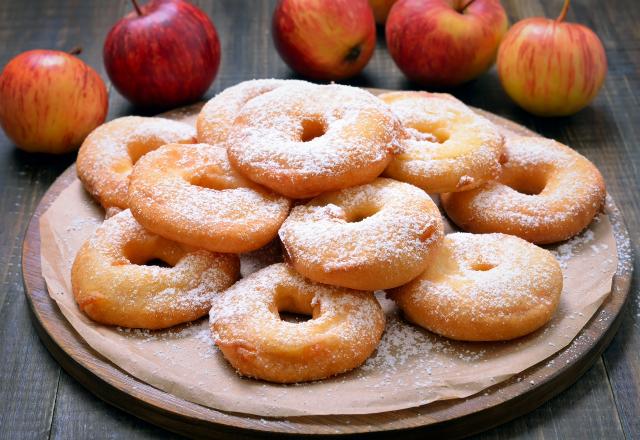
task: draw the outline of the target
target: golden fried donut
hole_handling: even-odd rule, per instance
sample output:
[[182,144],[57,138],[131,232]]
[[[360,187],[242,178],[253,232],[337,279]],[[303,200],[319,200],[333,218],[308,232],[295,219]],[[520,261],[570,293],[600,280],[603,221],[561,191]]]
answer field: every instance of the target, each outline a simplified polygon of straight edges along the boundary
[[85,140],[79,150],[76,165],[77,173],[85,188],[106,209],[113,208],[127,209],[128,180],[131,170],[136,161],[145,154],[167,143],[193,143],[195,139],[195,131],[190,125],[162,118],[129,116],[112,120],[96,128]]
[[137,162],[131,175],[129,187],[129,205],[133,215],[144,227],[166,238],[212,251],[236,253],[246,252],[260,248],[275,238],[282,223],[288,215],[290,204],[289,200],[266,189],[243,177],[230,166],[225,148],[206,144],[169,144],[147,154]]
[[425,272],[411,282],[388,293],[389,297],[397,303],[408,320],[433,332],[453,339],[469,341],[487,341],[508,340],[528,334],[541,327],[549,321],[557,307],[563,285],[563,276],[559,265],[551,253],[517,237],[503,234],[482,234],[454,233],[446,236]]
[[400,154],[396,155],[385,171],[384,175],[413,184],[429,192],[436,193],[462,191],[474,188],[489,180],[496,178],[500,170],[500,162],[503,151],[503,137],[491,122],[477,114],[450,94],[408,91],[386,93],[379,96],[399,117],[405,128],[406,136],[402,143]]
[[[210,320],[214,341],[230,364],[242,375],[280,383],[291,383],[323,379],[358,367],[373,353],[381,338],[385,323],[384,314],[374,295],[369,292],[362,292],[310,282],[298,274],[289,266],[281,263],[269,266],[243,279],[213,299]],[[278,312],[287,312],[310,315],[312,319],[297,323],[283,321]]]
[[197,136],[198,142],[213,144],[218,144],[226,141],[229,129],[241,108],[251,99],[281,86],[293,83],[300,83],[304,81],[275,79],[261,79],[245,81],[224,90],[206,103],[203,107],[199,114],[196,122]]
[[377,290],[400,286],[417,276],[428,266],[433,249],[441,242],[444,229],[441,216],[436,206],[428,195],[417,187],[390,179],[378,178],[374,182],[321,195],[311,200],[308,204],[295,207],[283,225],[279,233],[289,259],[297,271],[314,281],[361,290]]
[[514,136],[507,139],[506,150],[508,161],[504,164],[500,179],[467,192],[446,194],[441,195],[442,203],[449,217],[463,230],[476,233],[499,232],[515,235],[531,242],[540,244],[558,242],[572,237],[587,227],[604,202],[606,192],[603,178],[595,166],[583,156],[568,147],[550,139]]
[[[134,328],[159,329],[194,320],[207,314],[213,297],[236,281],[239,275],[239,261],[237,256],[228,254],[218,254],[196,249],[170,241],[147,231],[135,221],[129,210],[124,210],[105,221],[81,247],[74,260],[71,276],[73,294],[80,309],[95,321],[105,324]],[[169,267],[144,265],[154,260],[159,260]]]
[[249,178],[281,194],[294,198],[307,198],[323,192],[335,190],[372,181],[382,172],[389,162],[397,146],[396,136],[401,132],[400,122],[383,102],[364,90],[342,85],[316,85],[309,83],[296,83],[283,86],[254,98],[243,107],[236,118],[227,138],[227,146],[231,163]]

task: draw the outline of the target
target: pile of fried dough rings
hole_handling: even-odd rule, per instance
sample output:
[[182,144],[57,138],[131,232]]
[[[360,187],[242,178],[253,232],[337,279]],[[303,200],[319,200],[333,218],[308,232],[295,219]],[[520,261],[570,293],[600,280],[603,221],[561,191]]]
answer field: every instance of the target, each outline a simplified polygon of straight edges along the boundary
[[[163,118],[123,117],[98,126],[85,140],[78,154],[77,173],[87,191],[106,209],[106,219],[78,251],[72,270],[73,294],[81,311],[99,323],[132,328],[161,329],[209,316],[213,342],[240,375],[283,384],[323,379],[359,367],[376,350],[385,329],[385,316],[374,292],[384,290],[411,323],[448,338],[466,341],[513,340],[547,324],[558,305],[563,283],[562,269],[550,252],[536,245],[567,240],[587,227],[604,203],[605,185],[594,164],[570,148],[552,140],[507,134],[450,95],[424,92],[393,92],[375,96],[365,90],[336,84],[319,85],[293,80],[251,80],[228,88],[209,101],[199,113],[196,127]],[[275,244],[283,248],[283,260],[240,279],[239,255]],[[437,194],[448,217],[464,232],[445,233],[441,213],[429,194]],[[296,323],[282,318],[285,312],[309,317]]]

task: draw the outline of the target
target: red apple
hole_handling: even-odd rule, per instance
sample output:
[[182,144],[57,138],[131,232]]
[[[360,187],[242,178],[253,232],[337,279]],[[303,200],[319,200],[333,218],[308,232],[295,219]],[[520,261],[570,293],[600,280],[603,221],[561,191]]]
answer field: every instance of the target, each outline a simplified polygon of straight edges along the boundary
[[272,22],[272,34],[277,49],[284,61],[294,70],[304,76],[320,80],[338,80],[356,75],[365,67],[372,55],[376,44],[376,33],[374,17],[367,0],[280,0],[274,12]]
[[450,86],[461,84],[476,77],[485,71],[493,64],[499,44],[508,27],[508,18],[499,0],[400,0],[391,8],[386,25],[386,39],[389,52],[398,66],[409,79],[423,85]]
[[90,132],[105,120],[108,107],[108,97],[105,85],[99,75],[93,69],[76,57],[68,53],[50,50],[32,50],[23,53],[10,60],[0,75],[0,123],[9,138],[25,151],[49,153],[65,153],[76,149]]
[[566,0],[562,11],[557,20],[538,17],[519,21],[509,31],[500,47],[498,58],[498,73],[504,89],[513,100],[524,109],[534,114],[544,116],[563,116],[575,113],[590,103],[600,90],[607,72],[607,62],[603,45],[595,33],[588,28],[579,24],[563,22],[569,6],[569,0]]
[[372,9],[376,23],[381,24],[385,23],[390,10],[393,5],[397,0],[369,0],[370,5]]
[[195,101],[205,93],[215,77],[220,63],[220,46],[216,29],[207,15],[197,7],[183,0],[152,0],[141,7],[133,0],[135,10],[119,21],[111,30],[106,39],[103,52],[105,67],[110,78],[117,90],[134,104],[146,107],[158,107],[167,108]]

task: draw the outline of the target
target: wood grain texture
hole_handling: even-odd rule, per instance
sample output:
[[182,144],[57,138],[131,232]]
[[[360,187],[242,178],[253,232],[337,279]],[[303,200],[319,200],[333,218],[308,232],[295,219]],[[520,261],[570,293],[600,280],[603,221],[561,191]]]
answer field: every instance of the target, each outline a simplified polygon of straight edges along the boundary
[[[422,407],[371,415],[317,416],[276,419],[230,414],[199,406],[153,388],[123,372],[92,350],[70,327],[47,292],[41,274],[39,255],[40,243],[39,218],[61,191],[76,180],[73,165],[55,181],[38,206],[27,230],[23,248],[23,271],[27,296],[34,312],[36,326],[45,344],[67,372],[98,396],[144,419],[176,432],[195,437],[226,434],[229,438],[263,436],[271,433],[338,434],[399,431],[405,436],[417,437],[427,434],[457,437],[480,431],[529,411],[563,390],[578,378],[596,361],[615,333],[620,323],[618,316],[627,299],[631,273],[628,266],[622,264],[613,281],[612,292],[596,315],[569,346],[539,365],[535,366],[507,381],[469,398],[438,402]],[[609,215],[614,228],[620,228],[622,233],[616,237],[618,249],[628,247],[628,240],[618,209],[612,206]],[[613,416],[611,423],[621,431],[610,394],[597,401],[608,403],[609,407],[597,405],[599,419]],[[495,123],[521,134],[534,134],[523,127],[485,111],[477,110]],[[199,112],[199,105],[161,115],[176,119],[192,118]],[[612,428],[599,422],[598,426],[609,432]],[[372,89],[375,94],[386,90]]]
[[[96,399],[81,387],[58,386],[65,374],[38,341],[29,319],[19,272],[20,242],[37,201],[52,182],[74,159],[73,155],[60,158],[31,156],[17,152],[11,142],[0,131],[0,360],[0,438],[46,438],[51,432],[51,423],[56,421],[55,435],[61,438],[83,437],[81,427],[85,418],[95,427],[94,437],[145,438],[144,430],[152,430],[154,437],[173,438],[116,409],[104,406],[106,414],[96,411],[88,418],[94,406],[82,404]],[[609,61],[609,72],[604,88],[591,106],[573,117],[548,120],[533,117],[518,109],[502,91],[494,70],[451,92],[468,103],[490,110],[569,144],[593,160],[603,172],[609,191],[617,201],[625,216],[637,262],[640,249],[640,146],[639,92],[640,88],[640,6],[636,0],[605,2],[594,0],[574,0],[567,19],[591,26],[603,40]],[[632,284],[632,298],[618,334],[604,356],[604,368],[596,367],[570,389],[531,414],[484,434],[483,438],[548,438],[575,438],[572,432],[583,432],[582,427],[596,424],[598,432],[620,423],[627,438],[640,438],[640,310],[636,277]],[[69,49],[77,44],[85,47],[81,57],[105,77],[101,59],[102,41],[112,23],[130,7],[125,0],[35,0],[0,2],[0,66],[21,51],[34,48]],[[290,77],[294,76],[280,60],[271,41],[269,27],[273,1],[252,0],[196,1],[213,19],[218,29],[222,45],[222,67],[207,97],[241,80],[260,77]],[[355,85],[394,88],[412,88],[390,59],[380,36],[378,48],[363,74],[349,82]],[[555,17],[563,0],[502,0],[512,23],[524,17],[544,14]],[[109,118],[140,112],[127,104],[117,93],[111,92]],[[616,411],[597,412],[593,397],[606,391],[614,397]],[[58,412],[56,401],[78,402],[76,408]],[[609,408],[607,399],[596,402]]]
[[[63,372],[40,343],[32,328],[27,304],[23,299],[19,257],[22,238],[30,215],[44,192],[58,175],[74,161],[75,155],[52,157],[25,154],[16,150],[8,139],[0,131],[0,361],[0,438],[12,438],[39,439],[48,437],[54,415],[59,382]],[[103,8],[82,8],[82,2],[73,2],[62,9],[57,1],[41,1],[33,3],[19,2],[0,2],[0,39],[3,43],[3,49],[0,53],[0,65],[4,66],[10,58],[21,51],[37,48],[53,48],[67,50],[79,45],[85,49],[85,59],[95,66],[99,65],[101,41],[109,25],[123,11],[119,4],[116,8],[105,3]]]

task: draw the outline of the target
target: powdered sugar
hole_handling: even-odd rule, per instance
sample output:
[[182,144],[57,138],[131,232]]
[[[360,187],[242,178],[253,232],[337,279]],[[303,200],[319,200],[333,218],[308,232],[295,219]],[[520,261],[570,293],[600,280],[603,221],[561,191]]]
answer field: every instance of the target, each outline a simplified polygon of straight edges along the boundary
[[[309,282],[285,264],[276,264],[263,269],[242,280],[214,299],[210,314],[210,320],[214,339],[230,362],[243,374],[276,381],[293,382],[321,378],[349,370],[359,365],[376,348],[384,327],[384,314],[370,292],[360,292]],[[287,311],[312,315],[313,319],[304,322],[292,323],[280,319],[277,311]]]
[[[247,330],[251,335],[250,341],[261,341],[266,344],[275,343],[281,341],[291,346],[310,344],[314,341],[313,333],[322,329],[323,334],[330,333],[345,341],[365,340],[375,336],[375,327],[381,323],[382,316],[374,302],[367,300],[371,294],[367,292],[356,292],[332,286],[313,283],[303,278],[285,264],[276,264],[267,267],[243,279],[214,299],[210,313],[210,321],[213,326],[215,338],[222,339],[243,334]],[[314,319],[294,325],[289,325],[278,317],[274,310],[313,314]],[[278,304],[297,304],[293,310],[280,309]]]
[[89,192],[105,207],[115,206],[123,209],[127,207],[128,178],[134,163],[146,153],[168,143],[189,143],[195,141],[195,129],[189,125],[164,118],[129,116],[116,119],[100,126],[87,137],[80,149],[76,166],[79,177]]
[[[500,178],[470,192],[449,194],[443,199],[445,208],[450,216],[460,225],[473,225],[477,230],[510,233],[534,242],[548,242],[559,241],[576,234],[586,227],[603,203],[605,194],[602,178],[596,168],[585,158],[571,149],[552,140],[535,137],[512,136],[507,139],[507,161],[504,165]],[[535,189],[534,194],[518,191],[522,187]]]
[[220,252],[242,252],[258,248],[273,239],[289,211],[290,201],[255,184],[242,176],[230,166],[225,149],[207,144],[175,145],[165,146],[149,154],[138,163],[131,177],[129,196],[132,212],[143,225],[153,231],[178,241]]
[[575,253],[585,245],[593,241],[594,237],[594,232],[588,229],[581,234],[556,247],[556,249],[552,250],[561,267],[566,270],[568,262],[575,256]]
[[[113,309],[120,310],[117,314],[118,324],[134,327],[147,323],[153,327],[169,326],[201,316],[208,310],[212,297],[235,281],[234,260],[237,265],[237,257],[232,255],[216,255],[205,251],[184,249],[178,244],[154,235],[143,229],[133,218],[129,210],[125,210],[105,221],[96,231],[76,258],[74,273],[79,274],[74,279],[74,290],[81,305],[86,298],[90,298],[98,291],[101,301],[92,305],[92,310],[97,313],[109,313]],[[159,257],[174,267],[143,266],[144,262]],[[146,318],[150,321],[138,321]]]
[[508,339],[530,333],[551,318],[557,305],[562,288],[562,274],[559,266],[548,252],[516,237],[500,234],[480,234],[454,233],[446,236],[433,264],[415,280],[397,289],[392,295],[399,305],[414,321],[438,333],[458,339],[477,339],[481,340]]
[[[399,122],[385,104],[367,92],[360,89],[339,85],[290,84],[254,98],[243,107],[235,121],[227,142],[231,160],[253,179],[282,193],[287,193],[286,186],[290,187],[296,183],[307,187],[306,192],[314,195],[323,191],[360,183],[358,174],[362,174],[369,181],[370,168],[382,172],[398,145]],[[308,141],[302,141],[305,120],[323,129],[316,137]],[[339,180],[347,178],[352,180],[336,187]],[[291,187],[288,191],[301,190]]]
[[[382,285],[404,272],[408,274],[409,279],[415,276],[413,272],[416,267],[418,274],[423,268],[423,262],[428,256],[430,250],[443,236],[443,226],[439,212],[426,193],[412,186],[388,179],[379,179],[371,183],[318,197],[306,205],[295,207],[280,230],[280,236],[294,263],[308,268],[310,272],[338,272],[343,270],[376,272]],[[367,218],[357,221],[362,213]],[[313,279],[314,274],[306,274]]]
[[285,85],[300,84],[309,84],[303,81],[275,79],[261,79],[245,81],[237,84],[224,90],[206,103],[198,115],[197,123],[198,141],[213,144],[217,144],[225,141],[233,121],[239,112],[246,103],[253,98]]
[[490,179],[497,177],[499,170],[499,160],[503,150],[503,140],[497,128],[489,121],[475,113],[461,102],[449,95],[444,94],[417,92],[394,92],[381,95],[381,99],[387,102],[403,123],[408,136],[402,142],[402,151],[392,162],[386,173],[392,177],[412,183],[430,192],[447,192],[473,188]]

